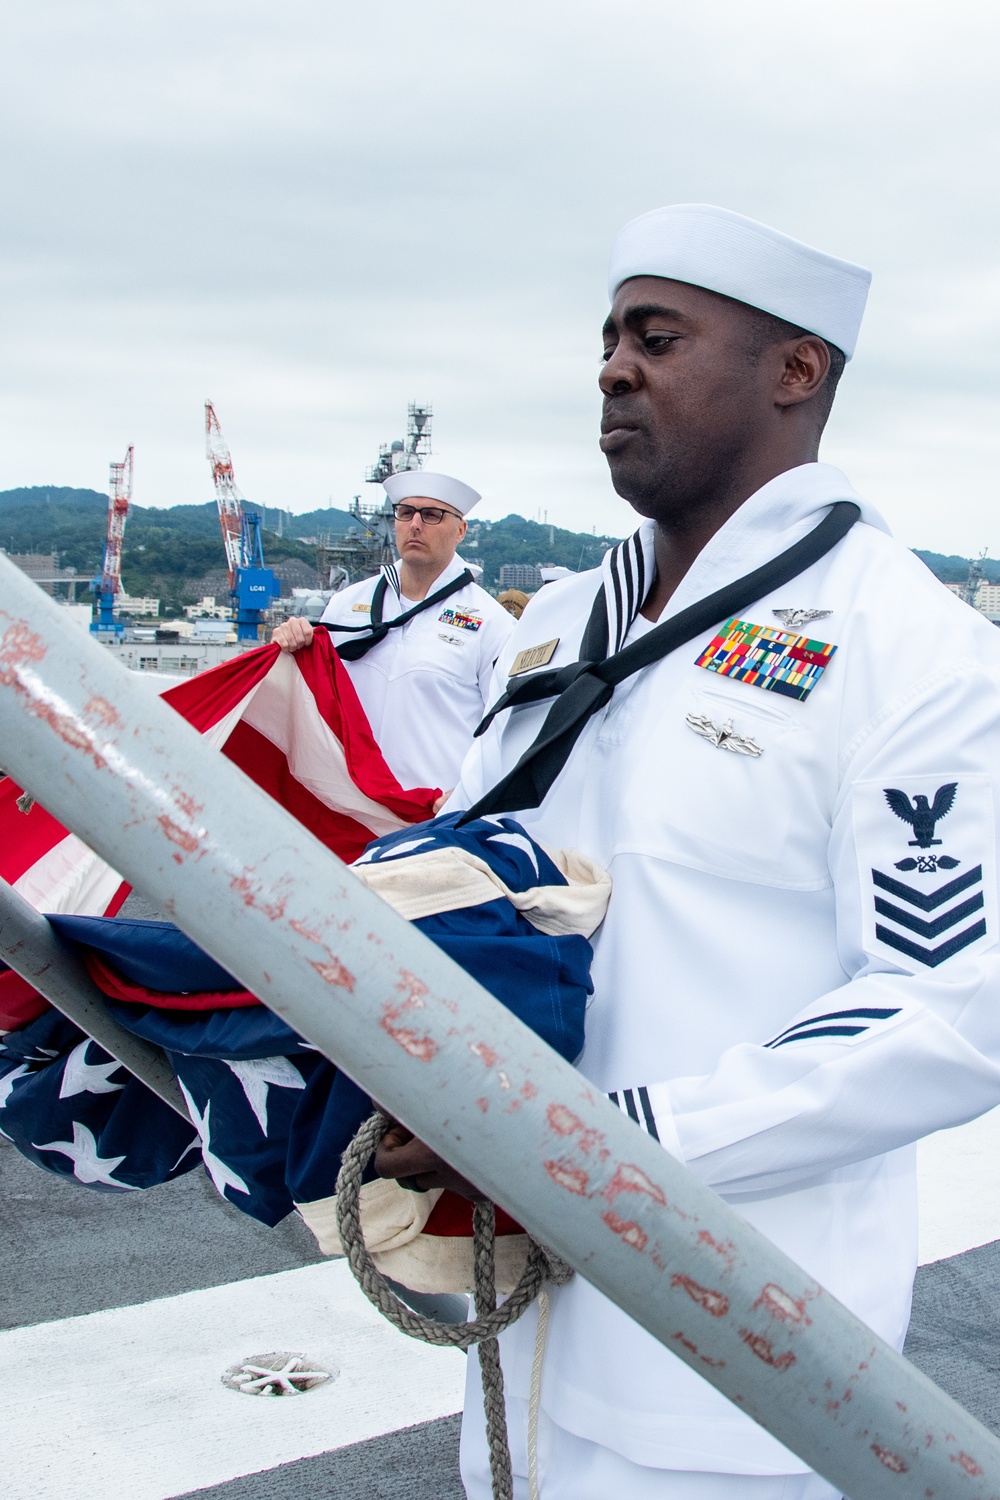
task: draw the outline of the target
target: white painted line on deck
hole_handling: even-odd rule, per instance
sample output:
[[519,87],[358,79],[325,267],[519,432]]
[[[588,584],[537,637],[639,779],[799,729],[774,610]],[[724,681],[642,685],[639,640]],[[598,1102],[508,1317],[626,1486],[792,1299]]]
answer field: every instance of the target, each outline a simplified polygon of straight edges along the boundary
[[918,1144],[918,1184],[920,1220],[919,1259],[924,1265],[1000,1239],[1000,1108],[967,1124],[926,1138]]
[[[428,1348],[396,1332],[365,1300],[340,1260],[108,1311],[0,1332],[0,1358],[7,1373],[0,1417],[6,1500],[88,1500],[126,1494],[130,1500],[163,1500],[459,1411],[462,1405],[466,1360],[459,1352]],[[967,1125],[929,1137],[918,1148],[921,1263],[926,1264],[1000,1238],[1000,1108]],[[301,1398],[252,1399],[223,1388],[220,1374],[237,1360],[271,1349],[293,1349],[340,1367],[338,1380]]]
[[[161,1500],[457,1412],[463,1401],[466,1361],[461,1352],[425,1346],[397,1332],[364,1298],[341,1260],[149,1302],[0,1333],[0,1360],[7,1373],[0,1413],[5,1500],[93,1500],[97,1497]],[[220,1375],[235,1361],[272,1349],[293,1349],[340,1367],[339,1378],[324,1387],[297,1398],[251,1398],[222,1387]]]

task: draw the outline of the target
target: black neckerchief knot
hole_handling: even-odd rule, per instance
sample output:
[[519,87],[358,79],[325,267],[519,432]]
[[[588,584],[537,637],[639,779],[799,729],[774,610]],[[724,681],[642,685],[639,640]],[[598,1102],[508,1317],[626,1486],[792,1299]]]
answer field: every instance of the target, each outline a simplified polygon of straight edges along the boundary
[[[608,618],[603,587],[596,597],[581,644],[581,660],[563,667],[538,672],[520,679],[510,679],[505,692],[475,732],[480,735],[502,710],[556,697],[539,732],[514,767],[463,816],[460,822],[539,806],[562,769],[588,720],[609,702],[618,684],[715,626],[743,612],[750,605],[791,581],[828,553],[843,538],[859,518],[861,509],[853,502],[839,500],[812,531],[770,562],[688,607],[627,646],[608,656]],[[641,598],[635,603],[636,614],[641,606]]]
[[390,631],[404,625],[421,613],[433,607],[474,581],[472,572],[466,568],[460,575],[407,611],[386,623],[381,617],[388,584],[385,574],[379,578],[373,594],[369,622],[361,626],[347,626],[325,621],[317,622],[332,633],[349,633],[370,632],[361,640],[344,642],[334,648],[343,661],[355,661],[361,658],[387,637]]

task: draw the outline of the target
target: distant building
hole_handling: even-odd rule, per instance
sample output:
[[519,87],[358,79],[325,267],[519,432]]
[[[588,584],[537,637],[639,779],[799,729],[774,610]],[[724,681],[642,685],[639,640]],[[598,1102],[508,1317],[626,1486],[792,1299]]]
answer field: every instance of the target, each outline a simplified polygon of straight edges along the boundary
[[975,601],[975,608],[992,620],[1000,620],[1000,585],[996,584],[981,583],[978,588]]
[[179,681],[231,659],[234,653],[232,643],[210,640],[181,639],[173,642],[157,640],[155,631],[143,629],[136,633],[134,639],[109,641],[103,648],[114,656],[131,671],[148,674],[155,685],[155,691],[159,692],[173,680]]
[[36,580],[46,578],[59,571],[59,562],[57,552],[48,553],[7,554],[10,561],[28,576]]
[[[974,607],[992,621],[1000,622],[1000,584],[991,584],[982,582],[977,585],[974,603]],[[959,598],[965,599],[968,587],[966,583],[946,583],[945,587]]]
[[[265,616],[265,626],[273,628],[291,618],[303,618],[314,624],[320,619],[327,605],[337,589],[321,589],[293,588],[290,595],[286,594],[274,601]],[[346,574],[344,574],[341,586],[346,582]]]
[[504,564],[499,568],[499,589],[504,590],[514,588],[530,593],[537,591],[543,585],[539,567],[534,565],[516,564]]
[[232,615],[232,608],[228,601],[223,604],[217,604],[215,595],[202,596],[198,604],[184,607],[183,613],[188,620],[230,620]]
[[60,569],[58,553],[50,553],[6,554],[11,562],[30,578],[34,580],[49,596],[54,596],[56,583],[67,583],[69,597],[75,600],[75,586],[78,580],[75,568]]
[[115,597],[113,607],[115,616],[120,614],[133,618],[154,618],[159,616],[160,608],[160,598],[132,596],[122,592]]
[[193,641],[213,641],[224,642],[228,640],[235,641],[236,636],[230,619],[217,619],[203,618],[195,621],[191,627],[191,634],[189,638]]

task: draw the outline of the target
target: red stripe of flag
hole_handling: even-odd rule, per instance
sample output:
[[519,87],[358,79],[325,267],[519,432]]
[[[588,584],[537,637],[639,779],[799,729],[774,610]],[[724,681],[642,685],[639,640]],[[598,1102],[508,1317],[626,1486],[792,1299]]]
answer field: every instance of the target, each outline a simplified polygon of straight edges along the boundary
[[[430,819],[439,788],[403,789],[382,756],[352,682],[325,632],[317,632],[311,647],[296,654],[293,660],[309,693],[287,696],[288,677],[272,696],[263,700],[265,717],[288,710],[294,722],[265,722],[262,728],[238,720],[226,739],[223,753],[346,863],[356,858],[375,834],[358,816],[359,795],[401,826]],[[270,645],[248,651],[165,691],[162,698],[203,735],[243,703],[247,712],[253,693],[276,667],[281,651]],[[0,778],[0,877],[16,884],[68,836],[68,831],[37,802],[26,816],[15,807],[22,790],[9,778]],[[341,744],[349,786],[334,776],[317,779],[329,802],[297,779],[281,745],[296,746],[297,724],[310,743],[314,764],[330,734]],[[0,1030],[22,1026],[45,1008],[45,1001],[17,975],[0,965]],[[249,994],[243,1000],[206,995],[190,1007],[259,1003]],[[104,912],[114,916],[131,889],[123,882]],[[295,716],[304,713],[310,722],[303,724]]]

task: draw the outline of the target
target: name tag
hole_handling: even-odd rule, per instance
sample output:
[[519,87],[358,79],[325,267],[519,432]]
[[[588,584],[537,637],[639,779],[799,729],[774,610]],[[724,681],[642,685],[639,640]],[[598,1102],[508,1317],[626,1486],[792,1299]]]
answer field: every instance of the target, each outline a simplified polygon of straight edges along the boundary
[[472,613],[449,607],[444,609],[438,618],[439,622],[451,627],[458,628],[474,632],[480,630],[482,623],[482,617]]
[[736,619],[730,619],[698,659],[696,665],[716,673],[801,701],[806,699],[821,677],[837,649],[834,645]]
[[520,651],[515,658],[510,670],[510,675],[514,676],[547,665],[554,654],[561,638],[555,638],[549,641]]
[[371,613],[371,604],[359,603],[355,603],[351,608],[355,612]]

